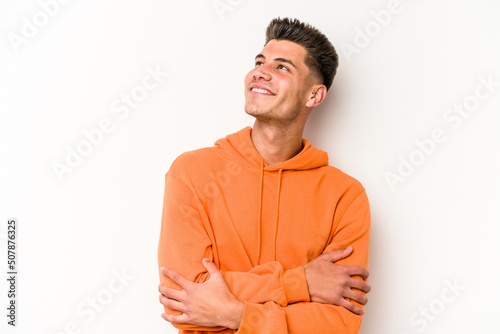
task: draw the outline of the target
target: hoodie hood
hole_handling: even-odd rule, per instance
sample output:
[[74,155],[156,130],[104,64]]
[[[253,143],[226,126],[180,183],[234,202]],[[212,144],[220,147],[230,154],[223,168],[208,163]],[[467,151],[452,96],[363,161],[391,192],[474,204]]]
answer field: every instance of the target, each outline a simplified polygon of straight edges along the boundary
[[259,154],[255,148],[251,139],[251,127],[246,127],[235,133],[220,139],[215,142],[215,150],[224,158],[243,166],[258,169],[262,169],[265,171],[306,170],[320,167],[328,165],[328,155],[326,152],[316,148],[306,139],[302,139],[303,149],[297,155],[286,161],[276,164],[268,166],[264,160]]

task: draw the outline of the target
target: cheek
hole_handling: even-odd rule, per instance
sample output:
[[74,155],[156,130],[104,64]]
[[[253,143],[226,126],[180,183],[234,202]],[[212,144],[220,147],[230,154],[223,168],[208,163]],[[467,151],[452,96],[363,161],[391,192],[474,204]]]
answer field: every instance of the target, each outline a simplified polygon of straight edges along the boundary
[[285,79],[283,79],[279,80],[278,84],[278,88],[280,92],[284,92],[287,96],[296,96],[298,92],[297,93],[297,88],[289,79],[288,81],[286,77]]

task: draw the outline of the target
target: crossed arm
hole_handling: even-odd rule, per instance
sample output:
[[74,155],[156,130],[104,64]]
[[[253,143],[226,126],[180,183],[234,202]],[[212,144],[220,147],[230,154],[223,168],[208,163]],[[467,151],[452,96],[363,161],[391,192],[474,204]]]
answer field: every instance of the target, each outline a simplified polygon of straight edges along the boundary
[[[183,313],[178,315],[163,313],[161,317],[172,323],[183,323],[208,327],[220,326],[235,329],[240,327],[245,305],[244,301],[238,299],[231,292],[222,273],[212,262],[205,258],[201,262],[211,277],[205,283],[195,283],[188,280],[178,273],[168,268],[161,268],[161,273],[180,286],[182,290],[170,288],[163,284],[159,285],[160,303],[169,308]],[[306,274],[311,301],[315,302],[342,306],[354,313],[360,315],[364,313],[363,309],[353,303],[349,299],[363,305],[367,304],[367,298],[360,292],[352,289],[356,289],[365,293],[370,292],[370,287],[365,281],[368,277],[368,271],[360,266],[341,266],[334,263],[352,254],[352,247],[328,252],[310,262],[304,267]],[[363,280],[352,278],[356,275],[363,278]]]

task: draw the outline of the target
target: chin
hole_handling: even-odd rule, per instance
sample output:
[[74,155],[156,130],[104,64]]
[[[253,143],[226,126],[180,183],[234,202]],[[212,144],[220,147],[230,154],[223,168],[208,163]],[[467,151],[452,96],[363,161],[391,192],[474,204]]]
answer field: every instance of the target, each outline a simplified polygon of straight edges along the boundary
[[259,115],[259,113],[258,113],[254,110],[252,110],[245,108],[246,115],[247,114],[251,116],[255,117]]
[[246,103],[244,107],[245,112],[250,115],[252,115],[257,112],[259,108],[257,106],[247,103]]
[[244,109],[245,109],[245,111],[248,115],[256,117],[261,115],[265,115],[267,112],[267,110],[263,108],[259,108],[258,106],[248,106],[246,105]]

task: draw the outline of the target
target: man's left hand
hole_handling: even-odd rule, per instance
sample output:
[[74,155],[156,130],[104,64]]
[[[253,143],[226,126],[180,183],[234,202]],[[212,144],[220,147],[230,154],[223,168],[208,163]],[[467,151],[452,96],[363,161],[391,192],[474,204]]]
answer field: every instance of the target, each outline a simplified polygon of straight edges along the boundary
[[215,265],[207,259],[203,259],[202,263],[210,275],[210,277],[205,283],[195,283],[188,280],[178,273],[170,269],[165,268],[161,268],[160,272],[169,278],[180,286],[183,290],[178,290],[170,288],[163,284],[159,285],[160,299],[160,303],[169,308],[183,313],[179,315],[175,315],[164,313],[161,316],[167,321],[174,323],[183,323],[209,327],[222,326],[234,329],[239,328],[244,308],[244,302],[236,298],[231,292],[224,278],[222,273]]

